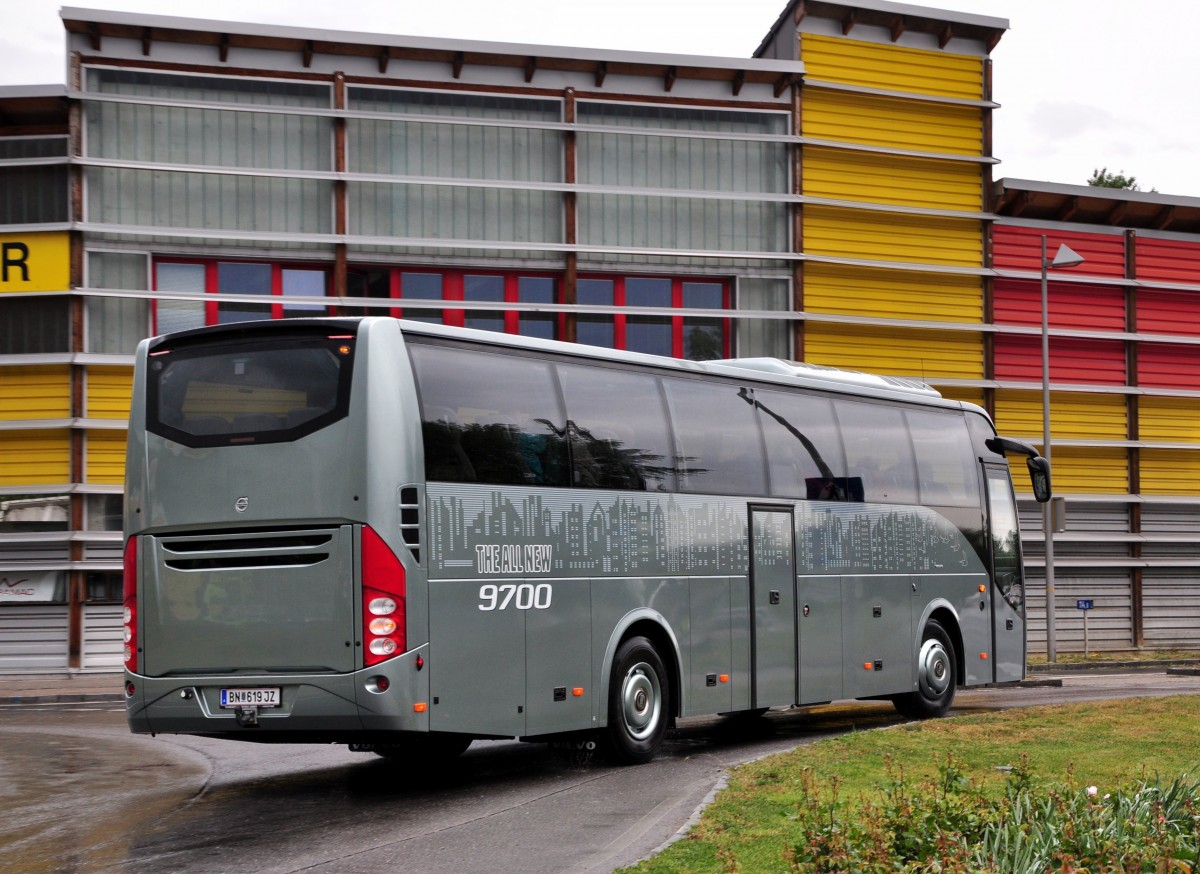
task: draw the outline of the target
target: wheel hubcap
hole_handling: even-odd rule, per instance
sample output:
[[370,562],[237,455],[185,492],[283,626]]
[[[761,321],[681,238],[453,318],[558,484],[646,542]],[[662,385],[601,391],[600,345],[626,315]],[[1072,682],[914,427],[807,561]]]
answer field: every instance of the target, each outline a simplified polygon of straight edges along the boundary
[[935,639],[928,639],[922,644],[918,662],[918,681],[920,693],[927,699],[938,699],[945,695],[949,689],[953,674],[949,659],[949,655],[941,642]]
[[621,691],[621,713],[623,721],[630,735],[637,740],[642,740],[653,735],[661,717],[661,691],[657,675],[649,665],[643,662],[632,666],[623,679]]

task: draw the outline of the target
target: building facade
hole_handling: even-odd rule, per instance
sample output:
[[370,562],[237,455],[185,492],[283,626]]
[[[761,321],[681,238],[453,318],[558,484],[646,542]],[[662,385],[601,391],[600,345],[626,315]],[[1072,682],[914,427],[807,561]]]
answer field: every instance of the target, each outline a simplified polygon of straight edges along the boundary
[[[1182,646],[1200,630],[1200,572],[1186,557],[1200,535],[1200,439],[1192,413],[1200,381],[1183,363],[1196,347],[1200,286],[1193,269],[1200,242],[1187,199],[992,180],[990,54],[1008,25],[1001,20],[873,0],[861,3],[792,2],[751,59],[729,59],[340,33],[64,8],[69,74],[66,86],[0,90],[0,672],[119,667],[120,507],[133,349],[145,335],[251,318],[379,313],[689,358],[772,356],[923,379],[947,395],[989,407],[1003,432],[1041,444],[1040,367],[1037,248],[1043,235],[1076,248],[1089,260],[1051,285],[1054,452],[1057,490],[1067,496],[1068,529],[1058,550],[1058,603],[1093,597],[1092,649]],[[1045,647],[1038,512],[1023,500],[1031,581],[1031,649]],[[1077,616],[1061,615],[1055,640],[1067,651],[1077,636]],[[1060,193],[1106,208],[1042,207]]]

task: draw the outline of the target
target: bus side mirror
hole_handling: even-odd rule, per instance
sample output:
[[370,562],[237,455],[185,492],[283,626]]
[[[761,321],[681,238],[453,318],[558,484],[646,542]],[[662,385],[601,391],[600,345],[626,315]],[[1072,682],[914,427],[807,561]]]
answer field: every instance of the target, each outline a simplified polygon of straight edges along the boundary
[[1049,501],[1052,494],[1050,469],[1049,462],[1043,457],[1039,456],[1027,457],[1027,464],[1030,474],[1034,495],[1037,502],[1045,503]]

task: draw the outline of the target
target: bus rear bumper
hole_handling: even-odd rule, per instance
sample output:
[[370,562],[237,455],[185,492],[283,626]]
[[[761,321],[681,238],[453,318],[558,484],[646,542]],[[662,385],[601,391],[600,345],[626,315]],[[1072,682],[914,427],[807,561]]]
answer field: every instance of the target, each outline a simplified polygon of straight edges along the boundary
[[427,672],[417,665],[424,665],[418,649],[376,666],[348,674],[255,674],[152,677],[126,672],[126,714],[131,732],[148,734],[169,733],[205,735],[246,740],[309,742],[316,738],[328,742],[348,742],[359,739],[362,732],[429,731]]

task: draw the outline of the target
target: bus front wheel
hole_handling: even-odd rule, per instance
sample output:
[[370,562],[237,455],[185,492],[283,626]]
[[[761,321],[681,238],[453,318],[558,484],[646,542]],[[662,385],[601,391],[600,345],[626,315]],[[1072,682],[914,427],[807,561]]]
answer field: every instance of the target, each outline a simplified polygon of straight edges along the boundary
[[661,744],[670,721],[670,686],[664,665],[651,640],[641,636],[630,638],[621,644],[614,659],[608,697],[608,725],[606,735],[606,748],[612,759],[621,764],[643,764],[653,758]]
[[892,701],[897,710],[906,717],[920,719],[941,717],[947,712],[953,700],[957,683],[955,654],[953,644],[948,633],[938,621],[930,619],[924,631],[917,659],[917,687],[914,691],[894,696]]

